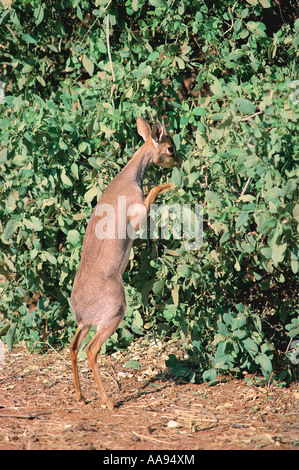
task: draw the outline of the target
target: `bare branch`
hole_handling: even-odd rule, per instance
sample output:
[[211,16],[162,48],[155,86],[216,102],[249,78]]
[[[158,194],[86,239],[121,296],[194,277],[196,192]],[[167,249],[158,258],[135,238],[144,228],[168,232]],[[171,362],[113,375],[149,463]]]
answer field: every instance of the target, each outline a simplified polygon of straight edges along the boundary
[[111,90],[111,93],[110,98],[112,101],[112,102],[114,106],[113,98],[113,94],[116,88],[115,81],[116,81],[114,72],[112,59],[111,55],[110,44],[110,31],[109,33],[110,16],[108,12],[107,17],[106,37],[107,45],[107,49],[108,55],[111,71],[113,83]]
[[249,184],[251,180],[251,177],[249,177],[246,182],[244,187],[240,195],[241,198],[244,194],[245,194]]
[[238,122],[243,122],[248,120],[258,115],[263,113],[263,111],[259,111],[251,115],[245,117],[239,120],[241,121]]

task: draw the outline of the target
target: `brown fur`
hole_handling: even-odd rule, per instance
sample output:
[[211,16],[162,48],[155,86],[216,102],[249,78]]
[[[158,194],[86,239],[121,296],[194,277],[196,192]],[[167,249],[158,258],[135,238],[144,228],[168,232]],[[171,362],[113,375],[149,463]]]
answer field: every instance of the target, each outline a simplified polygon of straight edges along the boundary
[[[71,304],[78,326],[77,332],[70,345],[70,349],[75,385],[76,396],[79,400],[84,401],[80,387],[77,364],[77,355],[81,342],[92,325],[97,325],[97,332],[86,348],[86,353],[102,398],[109,408],[113,409],[113,403],[106,393],[96,363],[97,355],[103,343],[115,330],[124,316],[126,307],[122,276],[128,262],[133,241],[127,234],[124,238],[118,238],[118,226],[121,214],[118,214],[118,196],[126,197],[126,208],[135,203],[144,204],[147,214],[156,197],[169,189],[170,184],[162,185],[152,189],[146,198],[143,193],[142,184],[146,170],[154,164],[167,168],[181,165],[176,153],[174,142],[165,129],[160,123],[154,123],[152,130],[146,121],[140,117],[137,121],[138,133],[143,137],[144,142],[121,172],[114,178],[103,193],[89,221],[84,239],[80,265],[75,279],[71,296]],[[115,239],[106,238],[100,240],[96,235],[96,226],[101,218],[98,214],[102,204],[108,204],[114,207],[115,215]],[[130,222],[130,218],[127,214],[125,228]]]

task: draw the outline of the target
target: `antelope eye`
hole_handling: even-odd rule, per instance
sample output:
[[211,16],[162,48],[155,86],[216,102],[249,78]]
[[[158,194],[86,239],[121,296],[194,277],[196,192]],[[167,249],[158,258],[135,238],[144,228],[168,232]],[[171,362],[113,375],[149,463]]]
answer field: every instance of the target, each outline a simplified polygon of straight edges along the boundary
[[173,154],[174,152],[174,148],[171,146],[170,145],[167,149],[170,154]]

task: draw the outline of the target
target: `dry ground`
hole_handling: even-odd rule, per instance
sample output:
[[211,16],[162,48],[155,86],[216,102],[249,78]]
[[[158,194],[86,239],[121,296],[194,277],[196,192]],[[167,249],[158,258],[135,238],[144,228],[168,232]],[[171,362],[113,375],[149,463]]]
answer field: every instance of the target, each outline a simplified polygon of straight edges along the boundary
[[[245,381],[229,380],[214,386],[179,383],[173,380],[165,368],[165,359],[175,351],[176,345],[172,343],[164,346],[160,343],[142,341],[137,343],[126,352],[100,358],[105,384],[119,406],[111,413],[100,402],[94,381],[84,356],[79,363],[82,387],[88,405],[80,405],[74,400],[73,382],[68,350],[60,352],[52,351],[45,355],[30,354],[23,346],[15,347],[12,352],[6,352],[4,364],[0,365],[0,450],[56,450],[60,449],[85,450],[91,449],[104,450],[201,450],[258,449],[289,450],[298,449],[299,440],[298,425],[298,391],[295,384],[288,388],[262,388],[246,385]],[[141,363],[139,370],[124,368],[125,363],[133,358]]]

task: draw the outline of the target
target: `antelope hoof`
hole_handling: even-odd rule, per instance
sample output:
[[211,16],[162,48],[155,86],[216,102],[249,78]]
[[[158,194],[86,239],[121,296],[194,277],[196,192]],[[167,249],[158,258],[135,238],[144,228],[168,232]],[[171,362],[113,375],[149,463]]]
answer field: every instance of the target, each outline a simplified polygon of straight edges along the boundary
[[113,410],[115,406],[113,401],[109,398],[105,401],[106,406],[108,407],[109,411],[113,411]]
[[86,401],[83,395],[81,395],[77,398],[78,402],[79,403],[83,405],[86,405]]

